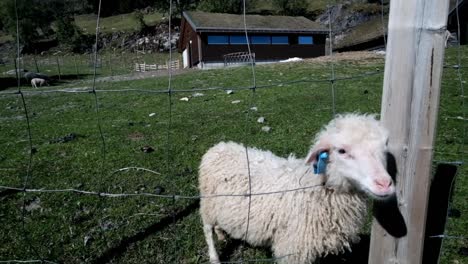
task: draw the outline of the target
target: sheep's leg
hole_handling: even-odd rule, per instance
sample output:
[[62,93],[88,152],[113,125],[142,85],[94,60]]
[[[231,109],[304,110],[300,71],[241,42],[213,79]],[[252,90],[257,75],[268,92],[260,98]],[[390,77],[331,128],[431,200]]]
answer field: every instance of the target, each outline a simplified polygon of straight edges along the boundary
[[208,224],[205,224],[203,228],[207,244],[208,244],[209,255],[210,261],[213,264],[218,264],[220,263],[218,255],[215,248],[213,237],[213,226]]
[[225,241],[226,239],[225,235],[222,229],[217,225],[215,225],[214,228],[214,230],[216,234],[219,241]]

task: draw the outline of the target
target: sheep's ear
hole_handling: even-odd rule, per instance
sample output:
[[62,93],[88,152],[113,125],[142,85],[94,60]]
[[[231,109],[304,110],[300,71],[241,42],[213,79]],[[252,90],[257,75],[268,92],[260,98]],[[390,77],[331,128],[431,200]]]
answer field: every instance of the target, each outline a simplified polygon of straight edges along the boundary
[[306,164],[310,164],[315,165],[317,162],[317,158],[320,152],[329,152],[330,150],[330,144],[326,141],[322,140],[317,143],[316,144],[309,153],[306,158]]

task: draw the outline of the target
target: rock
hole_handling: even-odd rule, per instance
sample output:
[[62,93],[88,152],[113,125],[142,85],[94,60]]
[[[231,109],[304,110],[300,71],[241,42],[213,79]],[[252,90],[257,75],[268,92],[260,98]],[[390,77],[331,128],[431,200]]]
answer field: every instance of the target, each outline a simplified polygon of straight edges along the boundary
[[265,122],[265,118],[263,117],[261,117],[257,119],[257,122],[260,123],[264,123]]
[[145,153],[150,153],[156,151],[150,146],[143,146],[142,148],[141,146],[141,151]]
[[40,198],[36,197],[31,201],[30,200],[26,206],[25,204],[25,210],[29,212],[42,208],[40,204],[41,204],[41,202]]
[[233,90],[226,90],[226,94],[229,94],[227,95],[232,94],[234,93]]
[[271,131],[271,127],[267,126],[263,126],[262,129],[263,132],[267,132],[267,133]]
[[241,102],[241,100],[235,100],[231,102],[233,104],[237,104]]
[[156,115],[156,113],[151,113],[150,112],[149,117],[152,117]]
[[181,101],[189,101],[189,98],[188,97],[184,97],[179,99]]
[[90,235],[86,235],[83,240],[84,240],[84,246],[87,246],[88,244],[92,239],[92,237]]
[[158,195],[162,194],[163,192],[164,194],[165,189],[161,186],[156,186],[154,190],[154,193]]
[[254,111],[258,111],[258,108],[256,107],[251,107],[250,110]]
[[49,144],[58,143],[64,143],[69,142],[76,139],[77,138],[77,134],[73,133],[69,133],[71,134],[66,135],[63,137],[57,138],[50,141],[49,140]]
[[115,225],[109,220],[107,220],[103,222],[102,221],[100,225],[102,230],[104,231],[108,231],[109,230],[114,229]]

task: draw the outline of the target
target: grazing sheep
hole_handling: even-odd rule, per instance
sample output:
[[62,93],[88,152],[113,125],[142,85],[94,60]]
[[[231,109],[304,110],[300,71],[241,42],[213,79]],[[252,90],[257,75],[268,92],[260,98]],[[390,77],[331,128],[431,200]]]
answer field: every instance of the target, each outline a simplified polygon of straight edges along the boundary
[[37,85],[39,85],[39,87],[44,86],[42,85],[47,84],[47,81],[45,79],[39,78],[34,78],[31,80],[31,84],[33,88],[37,88]]
[[[201,199],[200,210],[211,263],[220,263],[214,244],[213,229],[220,240],[224,240],[224,232],[236,239],[242,239],[254,246],[270,246],[279,263],[309,263],[322,256],[341,253],[346,249],[350,249],[350,244],[358,241],[358,233],[364,222],[367,210],[367,196],[377,199],[383,199],[394,195],[395,191],[393,181],[385,169],[388,133],[372,115],[346,114],[335,118],[317,135],[313,146],[305,160],[298,159],[291,155],[288,159],[276,156],[270,152],[251,148],[232,142],[221,142],[210,149],[202,158],[199,173],[199,186],[201,195],[208,197]],[[325,173],[315,174],[313,167],[317,167],[318,155],[325,152],[329,155]],[[248,214],[249,200],[248,196],[221,196],[225,194],[249,194],[249,169],[251,182],[251,206]],[[246,150],[248,150],[249,167],[247,165]],[[246,236],[247,222],[249,222],[248,232]],[[294,190],[285,192],[279,191]]]

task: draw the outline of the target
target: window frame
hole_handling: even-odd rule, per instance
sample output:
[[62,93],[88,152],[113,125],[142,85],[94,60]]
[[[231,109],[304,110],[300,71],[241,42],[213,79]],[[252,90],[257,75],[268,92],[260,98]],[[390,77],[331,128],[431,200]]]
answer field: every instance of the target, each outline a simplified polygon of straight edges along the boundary
[[[229,45],[229,35],[208,35],[207,38],[207,44],[210,45]],[[220,42],[222,41],[217,42],[213,42],[213,38],[225,38],[226,40],[226,42]],[[212,40],[212,41],[210,41],[210,37]]]
[[[289,45],[290,43],[289,38],[290,37],[286,35],[276,36],[272,35],[271,38],[271,45]],[[273,40],[276,38],[277,39],[281,38],[285,38],[286,40],[285,44],[284,42],[279,42],[275,43]]]
[[[271,35],[254,35],[250,36],[250,44],[255,45],[271,45]],[[255,42],[257,41],[253,40],[257,38],[263,38],[268,39],[268,42],[263,42],[257,43]]]
[[[314,39],[312,35],[300,35],[302,36],[298,36],[298,45],[314,45]],[[301,38],[302,40],[306,39],[310,39],[310,44],[307,40],[307,43],[303,43],[303,41],[301,44]]]
[[[247,45],[247,40],[245,36],[246,35],[229,35],[229,44],[232,45]],[[233,37],[236,38],[242,39],[244,42],[233,43],[232,40]]]

